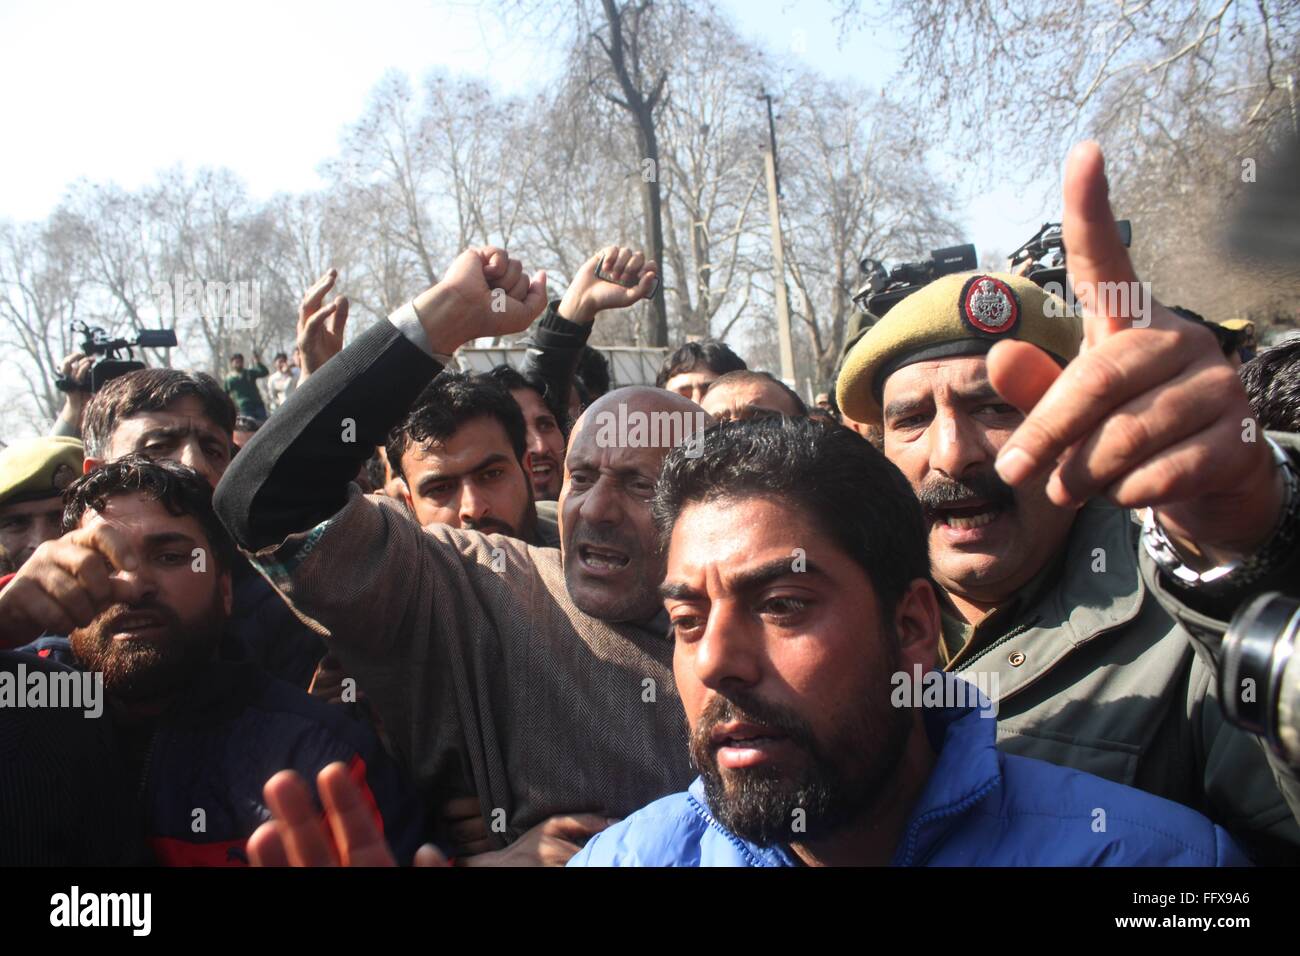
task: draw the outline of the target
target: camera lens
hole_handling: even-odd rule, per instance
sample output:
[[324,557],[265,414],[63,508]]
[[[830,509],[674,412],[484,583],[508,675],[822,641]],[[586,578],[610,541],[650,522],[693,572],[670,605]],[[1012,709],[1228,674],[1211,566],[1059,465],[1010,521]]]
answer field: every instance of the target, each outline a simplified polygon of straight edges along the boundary
[[1283,688],[1284,674],[1292,660],[1295,640],[1300,627],[1300,602],[1271,591],[1252,599],[1235,614],[1224,638],[1221,653],[1219,691],[1225,717],[1235,725],[1263,737],[1279,753],[1293,763],[1300,759],[1300,754],[1289,754],[1284,751],[1282,737],[1292,739],[1293,733],[1282,734],[1278,714],[1279,704],[1285,695]]

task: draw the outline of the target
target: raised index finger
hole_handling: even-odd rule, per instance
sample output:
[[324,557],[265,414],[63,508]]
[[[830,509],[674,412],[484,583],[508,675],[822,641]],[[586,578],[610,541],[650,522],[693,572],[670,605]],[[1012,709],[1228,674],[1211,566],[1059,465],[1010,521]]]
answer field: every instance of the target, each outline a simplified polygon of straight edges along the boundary
[[1131,327],[1145,316],[1150,303],[1141,303],[1141,291],[1126,248],[1121,241],[1109,202],[1103,155],[1096,142],[1086,141],[1076,145],[1069,154],[1064,177],[1062,235],[1067,255],[1067,267],[1075,296],[1084,308],[1084,340],[1087,346],[1093,346],[1113,332]]

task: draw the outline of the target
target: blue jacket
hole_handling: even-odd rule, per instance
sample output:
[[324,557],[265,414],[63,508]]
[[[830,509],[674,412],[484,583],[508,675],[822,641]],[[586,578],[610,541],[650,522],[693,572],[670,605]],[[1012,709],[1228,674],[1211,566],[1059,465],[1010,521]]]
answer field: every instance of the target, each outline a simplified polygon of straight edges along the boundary
[[[995,746],[996,719],[982,718],[976,709],[926,710],[925,725],[938,754],[933,771],[909,817],[891,863],[906,866],[1163,866],[1250,865],[1226,832],[1192,809],[1093,775],[998,751]],[[785,846],[759,847],[725,829],[708,809],[699,778],[686,791],[660,799],[592,838],[570,861],[570,866],[793,866],[799,863]]]

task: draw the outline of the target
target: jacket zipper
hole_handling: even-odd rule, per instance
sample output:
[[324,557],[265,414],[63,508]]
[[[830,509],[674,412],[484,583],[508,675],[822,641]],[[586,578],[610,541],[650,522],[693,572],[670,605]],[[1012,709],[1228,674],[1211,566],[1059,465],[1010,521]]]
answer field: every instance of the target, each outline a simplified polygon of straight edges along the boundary
[[156,728],[151,733],[144,757],[137,793],[137,797],[143,808],[144,804],[145,791],[152,760],[158,736],[161,732],[161,728]]
[[1035,617],[1034,619],[1013,628],[1004,635],[986,647],[957,668],[958,671],[965,670],[1001,645],[1037,626],[1041,618]]
[[975,803],[983,799],[996,783],[996,779],[990,779],[980,788],[957,803],[928,814],[914,822],[907,837],[907,848],[899,865],[904,866],[916,865],[912,861],[915,851],[915,844],[923,827],[931,823],[963,812]]

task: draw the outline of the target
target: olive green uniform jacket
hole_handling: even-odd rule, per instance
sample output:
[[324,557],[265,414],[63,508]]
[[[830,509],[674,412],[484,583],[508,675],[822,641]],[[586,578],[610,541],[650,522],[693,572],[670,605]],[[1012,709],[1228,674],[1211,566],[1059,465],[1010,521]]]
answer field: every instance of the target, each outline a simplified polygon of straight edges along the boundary
[[[1009,603],[993,611],[973,628],[945,613],[945,666],[995,691],[1000,749],[1082,770],[1192,806],[1229,830],[1258,862],[1300,862],[1300,783],[1257,738],[1228,724],[1220,710],[1213,654],[1233,610],[1262,587],[1197,610],[1154,565],[1139,541],[1140,528],[1131,512],[1099,501],[1080,509],[1063,555]],[[1283,570],[1288,592],[1295,594],[1300,575],[1293,566]],[[1294,436],[1272,436],[1295,451],[1300,445]]]

